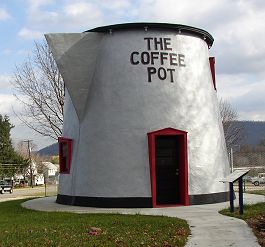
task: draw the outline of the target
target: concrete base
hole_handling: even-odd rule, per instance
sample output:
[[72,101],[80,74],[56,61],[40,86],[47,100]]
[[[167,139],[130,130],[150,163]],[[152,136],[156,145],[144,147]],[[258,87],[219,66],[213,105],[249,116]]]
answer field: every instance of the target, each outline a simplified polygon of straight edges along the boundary
[[[97,207],[106,208],[152,208],[152,197],[134,197],[112,198],[94,197],[74,196],[64,195],[58,194],[56,202],[60,204],[79,206]],[[189,205],[197,205],[224,202],[229,200],[229,192],[219,192],[221,193],[216,193],[196,195],[189,195]]]

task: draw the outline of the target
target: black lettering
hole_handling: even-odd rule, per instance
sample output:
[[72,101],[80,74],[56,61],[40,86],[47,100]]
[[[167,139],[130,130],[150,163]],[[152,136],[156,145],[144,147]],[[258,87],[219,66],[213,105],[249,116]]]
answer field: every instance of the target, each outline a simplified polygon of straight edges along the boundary
[[[159,50],[157,49],[163,50],[163,42],[162,38],[157,39],[159,38],[154,38],[154,44],[155,50]],[[157,47],[160,46],[160,48]]]
[[159,52],[151,52],[151,64],[154,65],[154,60],[159,58],[158,54],[159,56]]
[[185,64],[184,58],[185,60],[185,55],[181,54],[179,54],[178,57],[179,66],[183,67],[187,66]]
[[148,82],[152,82],[152,76],[151,75],[156,73],[156,68],[152,67],[147,67],[148,77]]
[[134,59],[134,55],[140,55],[138,54],[140,53],[135,51],[131,53],[130,60],[131,64],[135,65],[139,64],[139,61],[135,61]]
[[142,52],[141,55],[141,60],[142,64],[150,64],[150,54],[147,52]]
[[173,71],[175,71],[175,69],[169,69],[169,68],[166,70],[170,72],[170,80],[172,84],[174,81],[173,75]]
[[166,70],[162,67],[161,66],[158,70],[158,76],[160,80],[165,80],[167,76],[167,74]]
[[153,40],[153,38],[149,37],[143,39],[146,40],[147,40],[147,49],[150,50],[151,50],[151,40]]
[[160,55],[161,65],[164,65],[164,60],[167,60],[168,59],[167,55],[168,57],[168,53],[166,52],[161,52]]
[[177,61],[177,54],[175,53],[169,53],[169,59],[170,57],[169,61],[170,59],[170,65],[174,65],[177,66],[178,65],[176,61]]
[[167,50],[172,50],[172,48],[168,46],[172,45],[171,44],[171,38],[164,38],[164,49]]

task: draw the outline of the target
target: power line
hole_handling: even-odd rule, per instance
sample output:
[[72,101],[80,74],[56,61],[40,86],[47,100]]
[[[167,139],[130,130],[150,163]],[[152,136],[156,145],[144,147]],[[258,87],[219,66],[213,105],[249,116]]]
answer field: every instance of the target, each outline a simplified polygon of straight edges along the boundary
[[25,140],[21,142],[26,142],[27,144],[28,149],[28,153],[30,165],[30,174],[31,186],[33,189],[33,175],[32,166],[31,151],[31,147],[30,145],[32,141],[33,143],[33,140]]

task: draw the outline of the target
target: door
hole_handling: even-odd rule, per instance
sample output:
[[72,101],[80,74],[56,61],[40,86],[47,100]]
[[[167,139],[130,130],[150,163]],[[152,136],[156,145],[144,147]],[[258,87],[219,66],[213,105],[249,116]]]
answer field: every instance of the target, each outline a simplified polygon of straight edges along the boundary
[[180,140],[179,136],[175,135],[169,135],[161,136],[157,135],[155,139],[155,149],[156,171],[156,205],[171,204],[180,204],[180,181],[179,177],[180,171],[179,172],[180,166]]
[[166,128],[147,133],[148,139],[150,170],[151,187],[152,203],[153,207],[156,207],[170,205],[189,205],[188,184],[188,176],[187,135],[187,131],[179,130],[172,128]]

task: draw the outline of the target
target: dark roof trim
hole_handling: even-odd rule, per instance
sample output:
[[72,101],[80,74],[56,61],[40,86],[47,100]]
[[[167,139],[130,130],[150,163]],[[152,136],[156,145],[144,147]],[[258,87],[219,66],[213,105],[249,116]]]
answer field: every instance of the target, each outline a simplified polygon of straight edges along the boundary
[[95,28],[85,31],[86,32],[110,32],[114,30],[135,29],[141,29],[139,28],[148,29],[170,29],[175,30],[178,32],[195,35],[205,40],[209,47],[211,47],[213,43],[214,39],[208,32],[202,29],[197,28],[189,26],[179,24],[163,23],[125,23],[123,24],[118,24],[99,27]]

